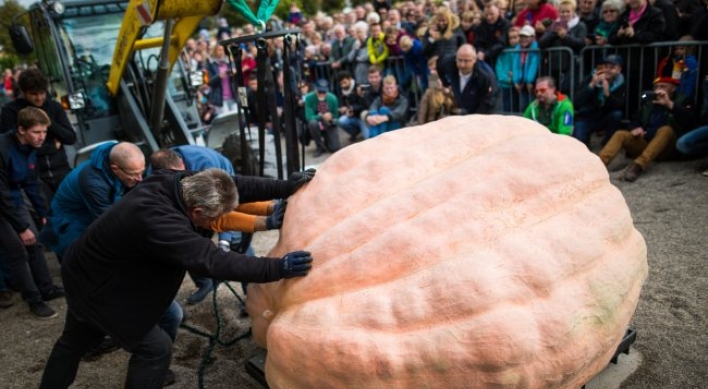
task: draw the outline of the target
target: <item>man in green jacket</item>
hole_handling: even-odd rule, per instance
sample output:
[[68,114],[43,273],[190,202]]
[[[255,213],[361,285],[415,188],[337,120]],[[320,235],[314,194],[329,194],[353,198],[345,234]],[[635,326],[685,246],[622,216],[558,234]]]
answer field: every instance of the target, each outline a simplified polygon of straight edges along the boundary
[[326,152],[336,152],[340,147],[340,142],[336,120],[338,118],[339,106],[337,97],[329,91],[329,82],[325,79],[320,79],[316,82],[315,91],[305,96],[305,117],[311,139],[315,141],[317,148],[312,156],[315,158],[319,157]]
[[567,135],[571,135],[573,130],[574,107],[571,101],[568,97],[557,91],[555,82],[552,77],[541,77],[536,80],[535,93],[537,98],[531,102],[525,110],[524,117],[538,122],[546,127],[553,133]]

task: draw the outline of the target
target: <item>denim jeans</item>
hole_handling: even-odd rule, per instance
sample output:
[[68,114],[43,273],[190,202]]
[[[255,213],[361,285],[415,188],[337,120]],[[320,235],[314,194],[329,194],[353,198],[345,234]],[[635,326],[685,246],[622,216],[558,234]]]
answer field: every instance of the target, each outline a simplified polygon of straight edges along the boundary
[[165,332],[170,338],[174,342],[176,338],[177,332],[180,325],[184,316],[183,309],[176,300],[173,300],[169,307],[158,322],[158,326],[165,331]]
[[[39,388],[44,389],[66,389],[73,383],[82,357],[89,350],[97,346],[104,338],[104,332],[94,324],[76,317],[70,308],[68,309],[64,329],[60,337],[55,344],[48,359]],[[131,353],[125,385],[125,389],[162,389],[166,371],[170,366],[173,342],[168,334],[156,324],[138,344],[133,347],[123,347]]]
[[[402,128],[402,123],[389,121],[368,128],[369,136],[372,138],[383,133],[396,130]],[[387,115],[391,113],[390,109],[386,107],[382,107],[378,110],[369,111],[368,114],[369,116],[374,115]]]
[[585,144],[589,146],[591,134],[598,131],[604,131],[605,134],[602,141],[602,145],[606,144],[614,133],[618,128],[623,117],[623,114],[621,110],[616,110],[604,115],[594,115],[590,117],[576,117],[573,130],[572,136]]
[[676,147],[682,154],[700,156],[708,156],[708,125],[693,130],[685,134],[679,138],[676,144]]
[[368,138],[368,132],[365,123],[363,123],[361,119],[357,117],[350,117],[347,115],[341,115],[337,121],[337,125],[340,127],[351,136],[354,137],[358,134],[361,133],[364,139]]
[[[31,304],[43,301],[42,294],[50,292],[54,286],[48,268],[44,254],[44,246],[38,242],[32,245],[25,246],[21,239],[8,220],[0,215],[0,247],[5,251],[11,279],[15,287],[19,289],[24,300]],[[24,220],[29,223],[31,231],[38,237],[38,231],[27,209],[21,209]]]

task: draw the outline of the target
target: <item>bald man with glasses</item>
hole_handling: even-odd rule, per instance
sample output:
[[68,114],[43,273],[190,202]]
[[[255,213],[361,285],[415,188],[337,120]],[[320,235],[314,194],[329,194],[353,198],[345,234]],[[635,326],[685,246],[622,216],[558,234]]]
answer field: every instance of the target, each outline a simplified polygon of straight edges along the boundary
[[459,115],[472,114],[490,114],[498,111],[499,97],[498,99],[499,90],[494,72],[488,64],[478,60],[476,50],[472,45],[464,44],[458,49],[453,59],[450,55],[439,59],[437,69],[445,88],[450,88],[454,97],[456,108],[454,112]]
[[122,142],[103,144],[95,149],[88,160],[76,167],[61,183],[51,203],[50,210],[50,226],[56,238],[45,242],[60,258],[69,246],[80,237],[87,227],[113,204],[119,200],[125,192],[142,180],[145,169],[145,156],[139,148],[132,143]]

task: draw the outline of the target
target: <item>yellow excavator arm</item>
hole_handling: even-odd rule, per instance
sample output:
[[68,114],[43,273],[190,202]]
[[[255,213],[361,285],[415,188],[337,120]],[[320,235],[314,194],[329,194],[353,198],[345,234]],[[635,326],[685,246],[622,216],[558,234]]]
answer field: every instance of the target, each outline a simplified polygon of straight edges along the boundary
[[125,14],[116,45],[107,85],[108,90],[113,97],[117,94],[120,82],[127,63],[132,57],[134,51],[148,48],[161,47],[165,37],[138,39],[143,27],[151,25],[156,21],[174,19],[175,21],[170,38],[170,46],[168,56],[170,70],[179,57],[180,53],[186,42],[204,17],[216,14],[223,4],[223,0],[131,0]]

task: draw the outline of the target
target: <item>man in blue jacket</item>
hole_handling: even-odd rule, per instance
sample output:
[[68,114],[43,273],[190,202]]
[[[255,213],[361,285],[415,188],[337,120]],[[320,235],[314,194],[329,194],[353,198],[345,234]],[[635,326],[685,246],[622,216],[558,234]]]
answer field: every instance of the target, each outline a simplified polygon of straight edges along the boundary
[[7,252],[11,277],[34,314],[43,318],[56,317],[56,312],[46,305],[46,301],[64,296],[64,291],[53,284],[43,252],[45,248],[37,241],[38,231],[23,198],[23,192],[30,201],[39,220],[46,221],[47,210],[39,185],[36,169],[36,150],[40,148],[45,140],[47,129],[51,122],[46,113],[39,108],[27,107],[18,112],[17,130],[5,133],[0,135],[0,248]]
[[64,180],[61,184],[51,203],[50,224],[58,240],[47,245],[59,256],[63,257],[66,250],[85,231],[87,227],[113,204],[119,200],[126,190],[131,188],[141,181],[145,168],[145,157],[141,150],[134,144],[124,142],[120,143],[107,143],[98,147],[92,152],[90,159],[77,166]]

